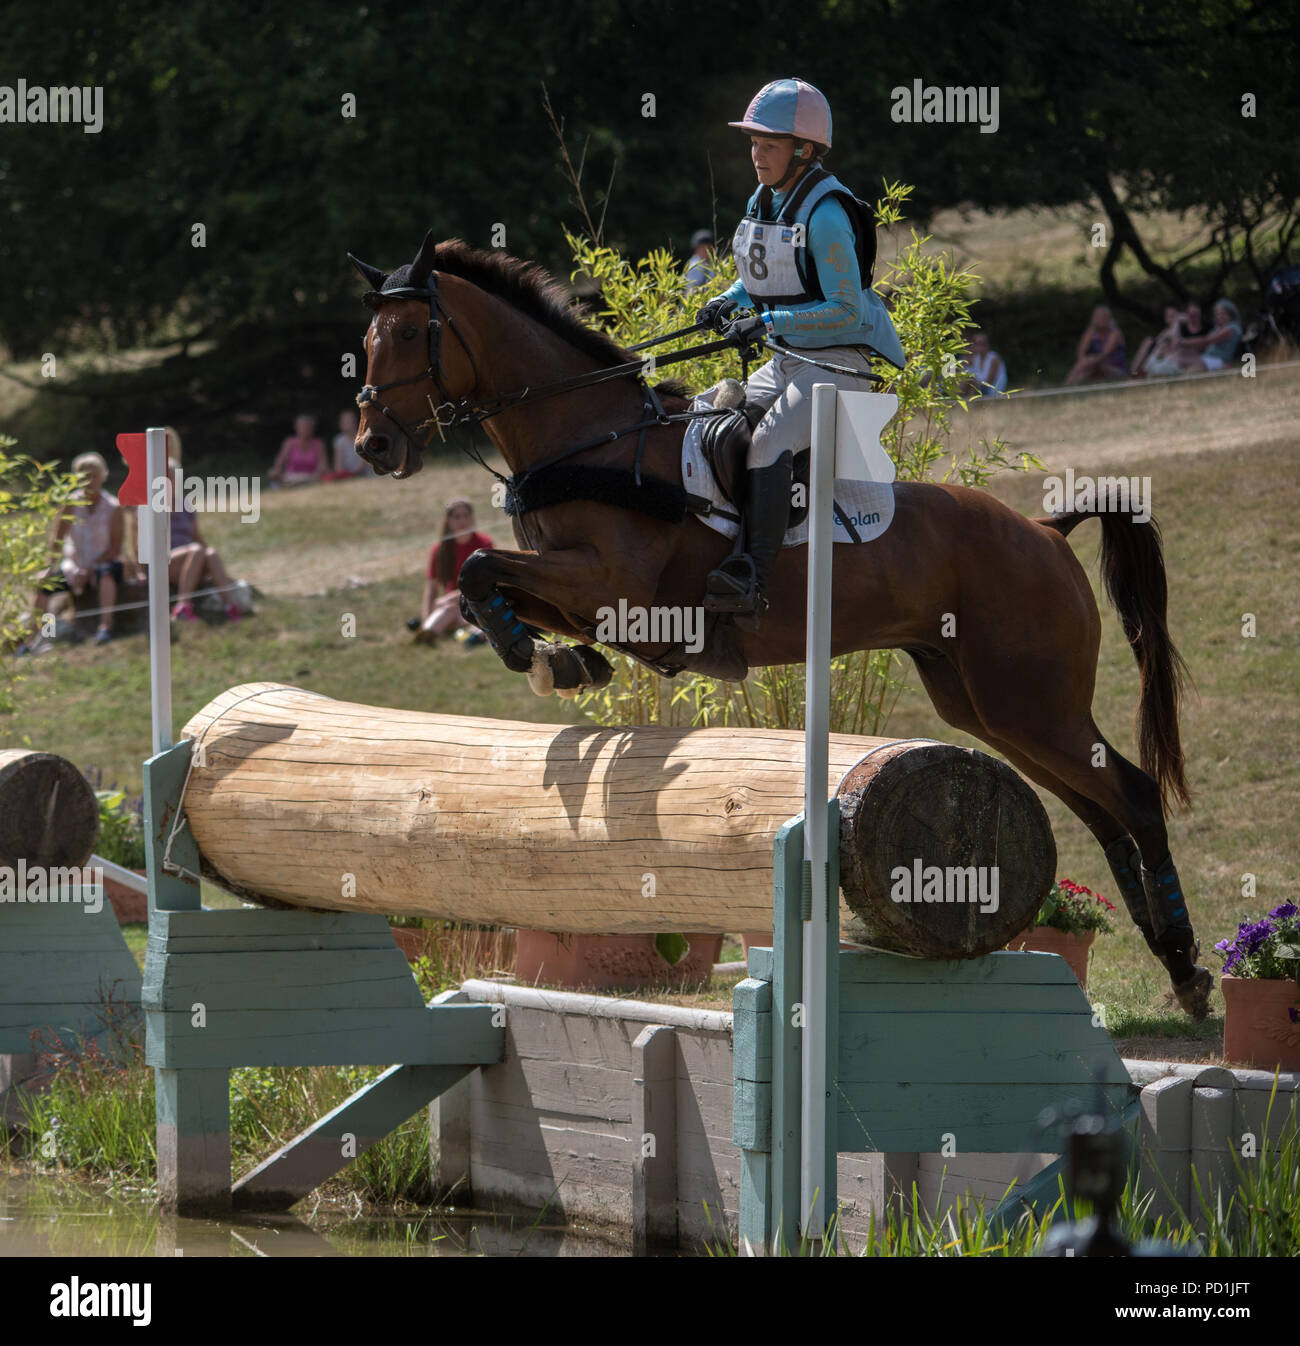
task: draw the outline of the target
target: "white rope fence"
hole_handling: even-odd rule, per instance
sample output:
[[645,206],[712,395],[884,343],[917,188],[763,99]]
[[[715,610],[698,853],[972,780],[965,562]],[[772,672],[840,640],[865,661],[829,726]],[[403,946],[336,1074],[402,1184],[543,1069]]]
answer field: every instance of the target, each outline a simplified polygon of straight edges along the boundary
[[[78,620],[85,617],[100,616],[109,613],[116,613],[149,607],[148,599],[134,602],[119,604],[110,607],[88,608],[73,608],[72,613],[73,617]],[[190,596],[190,600],[213,595],[229,594],[234,587],[233,584],[217,588],[208,588],[194,591]],[[55,590],[54,595],[70,591]]]
[[[1214,371],[1204,371],[1178,375],[1137,378],[1128,377],[1092,383],[1012,392],[1004,395],[987,394],[971,400],[969,405],[1005,403],[1024,399],[1111,392],[1141,388],[1152,388],[1217,378],[1243,378],[1240,369],[1235,367]],[[1256,376],[1269,372],[1300,367],[1300,359],[1257,365]]]

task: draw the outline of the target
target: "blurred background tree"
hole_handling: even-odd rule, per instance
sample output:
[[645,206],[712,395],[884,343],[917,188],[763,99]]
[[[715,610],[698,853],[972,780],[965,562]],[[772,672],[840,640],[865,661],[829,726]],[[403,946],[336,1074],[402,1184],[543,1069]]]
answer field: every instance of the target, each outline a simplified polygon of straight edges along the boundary
[[[201,0],[182,6],[52,0],[6,12],[6,79],[35,85],[102,84],[106,125],[96,136],[70,126],[0,125],[0,332],[12,360],[165,345],[166,359],[48,382],[17,425],[34,452],[69,454],[120,425],[168,416],[218,454],[267,453],[300,405],[344,405],[358,383],[340,373],[343,353],[358,351],[365,320],[345,252],[388,266],[407,260],[426,228],[568,269],[563,228],[581,225],[542,105],[543,82],[584,162],[589,204],[605,213],[604,241],[630,257],[666,248],[683,261],[691,231],[714,223],[724,241],[753,183],[743,139],[727,126],[766,79],[798,72],[826,91],[836,115],[831,168],[864,193],[883,178],[916,185],[909,212],[923,227],[937,209],[965,204],[986,210],[1091,203],[1108,239],[1086,259],[1116,306],[1150,318],[1165,299],[1253,289],[1293,240],[1300,173],[1298,32],[1292,9],[1240,0],[1082,0],[1067,13],[1026,0],[979,8],[931,0],[817,0],[755,13],[739,0],[710,4],[449,0],[419,11],[391,0],[346,6],[314,0],[292,6]],[[920,78],[927,84],[999,87],[999,129],[893,122],[890,91]],[[1134,220],[1138,208],[1194,212],[1184,256],[1151,255]],[[1126,284],[1116,266],[1134,259],[1141,284]],[[1059,314],[1062,341],[1075,339],[1075,315]],[[1242,116],[1245,93],[1256,95],[1255,116]]]

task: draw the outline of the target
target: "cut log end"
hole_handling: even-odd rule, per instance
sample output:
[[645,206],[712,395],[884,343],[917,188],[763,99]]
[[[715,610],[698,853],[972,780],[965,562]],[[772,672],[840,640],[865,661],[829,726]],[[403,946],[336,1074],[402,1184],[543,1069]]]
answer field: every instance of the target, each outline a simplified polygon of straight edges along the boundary
[[21,860],[27,868],[81,867],[89,860],[98,839],[99,823],[98,803],[89,782],[70,761],[50,753],[20,750],[0,750],[0,866],[16,870]]
[[1056,853],[1049,820],[1036,794],[1010,767],[980,752],[938,743],[900,743],[868,756],[849,773],[841,788],[841,886],[853,918],[844,934],[877,947],[929,959],[966,959],[995,951],[1032,921],[1054,881]]

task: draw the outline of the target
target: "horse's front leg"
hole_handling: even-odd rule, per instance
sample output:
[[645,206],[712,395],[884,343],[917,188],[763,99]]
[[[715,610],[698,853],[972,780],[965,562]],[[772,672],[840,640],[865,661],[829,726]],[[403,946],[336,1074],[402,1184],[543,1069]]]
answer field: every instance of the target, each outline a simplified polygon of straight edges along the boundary
[[458,582],[469,617],[478,625],[509,669],[527,674],[533,691],[542,696],[554,691],[569,695],[606,685],[613,673],[608,661],[594,649],[535,641],[525,628],[524,621],[502,591],[503,587],[529,595],[560,613],[582,613],[599,593],[628,592],[628,583],[638,591],[644,586],[636,579],[610,573],[600,553],[593,546],[554,550],[546,553],[482,549],[472,554],[462,566]]

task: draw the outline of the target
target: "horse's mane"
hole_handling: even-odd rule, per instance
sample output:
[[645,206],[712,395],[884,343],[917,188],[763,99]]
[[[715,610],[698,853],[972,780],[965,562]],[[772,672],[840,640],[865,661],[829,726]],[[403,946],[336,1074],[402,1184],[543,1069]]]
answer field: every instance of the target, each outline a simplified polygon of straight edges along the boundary
[[[608,336],[586,324],[587,310],[571,301],[563,287],[539,264],[522,260],[503,252],[474,249],[460,239],[447,239],[436,246],[434,269],[457,276],[500,298],[564,339],[568,344],[606,367],[628,362],[635,357]],[[674,379],[655,385],[660,392],[673,396],[684,396],[683,384]]]
[[587,325],[584,311],[571,301],[561,285],[538,264],[525,261],[501,251],[486,251],[472,248],[460,239],[451,239],[437,244],[434,269],[457,276],[500,298],[552,331],[585,354],[605,365],[624,363],[633,357],[606,335]]

